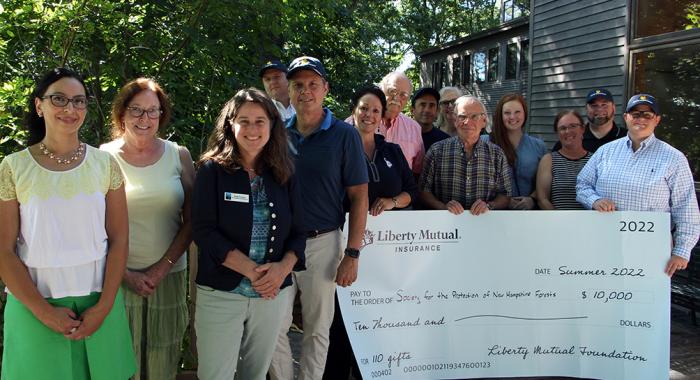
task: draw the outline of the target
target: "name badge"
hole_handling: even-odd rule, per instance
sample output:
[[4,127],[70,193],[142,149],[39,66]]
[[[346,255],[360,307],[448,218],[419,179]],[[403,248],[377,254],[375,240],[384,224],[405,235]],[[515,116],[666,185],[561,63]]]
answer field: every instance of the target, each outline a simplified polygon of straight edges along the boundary
[[247,194],[241,194],[237,193],[225,192],[224,195],[224,200],[227,201],[245,203],[249,203],[249,195]]

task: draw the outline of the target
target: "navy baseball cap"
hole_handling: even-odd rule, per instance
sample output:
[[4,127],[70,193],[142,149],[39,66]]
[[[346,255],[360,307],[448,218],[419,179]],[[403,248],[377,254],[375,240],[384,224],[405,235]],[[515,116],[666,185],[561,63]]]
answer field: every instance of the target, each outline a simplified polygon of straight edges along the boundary
[[587,96],[587,104],[591,103],[595,100],[601,98],[599,99],[604,99],[614,103],[614,100],[612,95],[609,91],[605,89],[599,88],[600,89],[595,89],[590,91]]
[[414,107],[415,105],[416,100],[424,96],[428,95],[432,96],[436,99],[436,103],[439,103],[440,99],[440,95],[438,91],[435,89],[431,87],[422,87],[416,91],[411,99],[411,106]]
[[626,111],[628,114],[635,106],[645,104],[651,107],[655,114],[659,115],[660,113],[659,107],[657,102],[655,98],[651,95],[647,94],[639,94],[632,96],[629,100],[627,104]]
[[270,60],[265,63],[262,67],[259,72],[259,77],[263,77],[264,74],[266,70],[270,69],[274,69],[279,70],[285,73],[286,74],[288,70],[287,69],[286,65],[284,65],[281,61],[277,60]]
[[317,59],[313,57],[307,56],[302,56],[295,59],[291,62],[289,66],[289,70],[287,73],[287,78],[289,79],[297,72],[304,70],[310,70],[314,72],[320,76],[325,80],[327,80],[327,75],[324,67],[322,63]]

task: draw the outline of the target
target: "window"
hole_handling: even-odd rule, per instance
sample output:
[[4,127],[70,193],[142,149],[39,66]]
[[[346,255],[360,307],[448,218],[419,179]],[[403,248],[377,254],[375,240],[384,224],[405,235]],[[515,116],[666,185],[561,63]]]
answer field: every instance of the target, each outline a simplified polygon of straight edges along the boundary
[[700,135],[700,114],[697,109],[700,105],[700,68],[698,64],[700,60],[700,43],[697,42],[677,47],[661,48],[632,54],[633,66],[633,93],[645,92],[654,95],[658,102],[660,107],[662,119],[655,132],[656,136],[685,153],[688,159],[695,179],[700,181],[700,145],[697,140]]
[[486,53],[482,51],[474,54],[474,73],[475,79],[477,83],[482,83],[486,81]]
[[446,61],[442,61],[441,63],[440,61],[440,77],[438,82],[439,86],[438,88],[441,88],[446,86],[447,80],[447,63]]
[[529,40],[525,40],[520,42],[521,43],[520,56],[520,69],[521,71],[525,71],[528,67],[529,63]]
[[506,56],[506,68],[505,79],[516,79],[517,75],[518,67],[518,47],[517,43],[511,43],[507,45]]
[[458,86],[461,80],[461,58],[462,57],[458,56],[452,59],[452,74],[451,85],[453,86]]
[[499,48],[495,47],[488,50],[488,82],[495,82],[498,78],[498,58]]
[[434,62],[432,65],[432,80],[431,80],[433,87],[438,87],[439,85],[440,77],[439,79],[440,70],[440,66],[439,62]]
[[470,84],[471,76],[471,55],[469,54],[465,54],[462,59],[462,75],[463,73],[461,85],[466,86]]
[[655,131],[656,136],[683,152],[688,159],[697,186],[700,179],[700,146],[697,142],[700,135],[700,70],[700,4],[695,0],[635,0],[630,15],[633,27],[630,43],[630,65],[629,95],[642,92],[646,92],[655,96],[659,104],[661,112],[661,122]]
[[518,0],[502,0],[501,17],[501,22],[507,22],[516,18],[523,16],[527,14],[527,5],[528,1]]
[[636,10],[636,21],[634,35],[635,38],[645,37],[680,31],[700,28],[700,4],[695,0],[638,0]]

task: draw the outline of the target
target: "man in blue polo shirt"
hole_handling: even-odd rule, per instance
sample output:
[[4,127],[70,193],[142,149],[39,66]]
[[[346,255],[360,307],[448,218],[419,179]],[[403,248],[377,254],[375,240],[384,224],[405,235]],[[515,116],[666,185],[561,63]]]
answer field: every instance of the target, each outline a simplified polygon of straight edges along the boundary
[[[288,293],[288,315],[280,332],[280,338],[271,364],[270,375],[272,379],[293,379],[293,366],[290,346],[286,335],[292,321],[292,305],[296,290],[300,291],[304,335],[302,341],[301,367],[298,379],[303,380],[321,379],[324,371],[329,341],[329,329],[333,320],[335,284],[349,287],[357,278],[360,245],[365,228],[368,206],[367,182],[368,178],[361,141],[358,133],[348,124],[335,118],[329,109],[323,107],[323,101],[329,90],[326,72],[320,61],[314,57],[298,57],[290,64],[287,76],[291,101],[297,113],[288,121],[287,130],[293,155],[295,159],[296,173],[304,199],[304,222],[308,235],[306,249],[306,271],[294,273],[293,291]],[[351,202],[347,248],[342,251],[340,227],[344,224],[343,199],[346,193]]]

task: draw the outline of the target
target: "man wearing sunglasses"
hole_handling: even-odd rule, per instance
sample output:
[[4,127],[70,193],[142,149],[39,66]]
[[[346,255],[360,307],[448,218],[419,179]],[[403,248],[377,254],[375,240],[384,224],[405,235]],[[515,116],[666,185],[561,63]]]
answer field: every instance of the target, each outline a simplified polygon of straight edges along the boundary
[[690,254],[700,235],[700,215],[691,171],[687,159],[683,153],[655,137],[654,132],[661,120],[658,103],[651,94],[639,94],[631,97],[627,105],[624,117],[628,130],[627,136],[601,147],[590,159],[577,178],[577,201],[587,208],[602,212],[623,211],[649,211],[670,213],[673,244],[670,257],[665,268],[666,275],[672,276],[676,271],[685,269],[690,258]]

